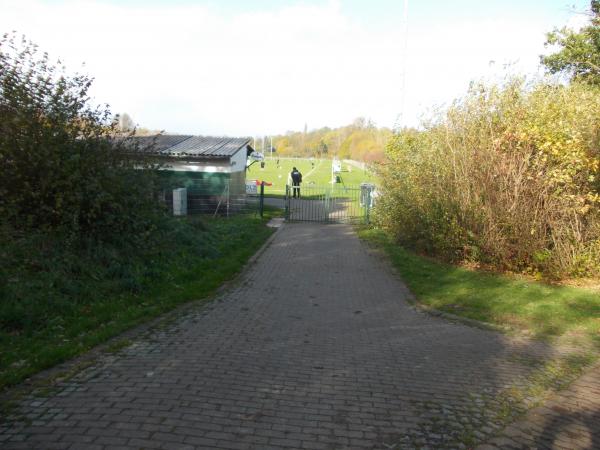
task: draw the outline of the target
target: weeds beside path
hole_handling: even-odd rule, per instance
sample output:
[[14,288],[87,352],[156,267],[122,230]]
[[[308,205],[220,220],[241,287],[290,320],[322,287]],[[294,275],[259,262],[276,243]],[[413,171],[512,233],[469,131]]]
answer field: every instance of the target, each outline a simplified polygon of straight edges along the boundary
[[[263,219],[251,216],[197,220],[165,237],[164,249],[130,249],[120,252],[115,249],[108,260],[97,253],[68,265],[63,262],[77,255],[53,249],[50,256],[63,264],[53,265],[53,261],[39,261],[44,265],[31,270],[25,266],[12,268],[4,260],[2,269],[6,272],[11,269],[2,293],[3,304],[0,310],[0,390],[20,382],[31,375],[78,355],[124,331],[189,301],[205,299],[227,280],[232,278],[273,232],[264,225],[270,213]],[[29,260],[39,260],[41,252],[32,247],[24,249]],[[21,254],[15,250],[13,257]]]
[[546,339],[563,343],[589,346],[597,351],[600,347],[600,295],[590,289],[548,285],[517,277],[478,272],[437,262],[414,254],[397,245],[383,231],[375,229],[364,229],[359,232],[361,238],[383,249],[420,304],[447,313],[523,332],[535,338]]

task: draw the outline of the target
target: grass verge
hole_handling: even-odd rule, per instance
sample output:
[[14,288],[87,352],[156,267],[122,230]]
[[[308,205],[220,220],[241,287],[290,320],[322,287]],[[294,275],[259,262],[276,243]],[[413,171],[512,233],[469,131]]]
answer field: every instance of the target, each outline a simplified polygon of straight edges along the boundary
[[589,345],[597,352],[600,348],[600,297],[597,292],[582,288],[554,286],[528,280],[520,277],[478,272],[437,262],[417,255],[399,246],[382,230],[367,228],[359,230],[359,236],[385,252],[419,303],[443,312],[524,332],[536,338],[555,340],[570,344]]
[[124,331],[170,310],[183,303],[207,298],[220,286],[236,274],[273,232],[264,223],[279,212],[267,208],[264,219],[253,216],[185,220],[168,219],[166,230],[148,246],[128,245],[126,237],[115,245],[95,244],[83,250],[70,248],[61,237],[43,236],[6,245],[0,257],[0,390],[20,382],[36,373],[80,354]]

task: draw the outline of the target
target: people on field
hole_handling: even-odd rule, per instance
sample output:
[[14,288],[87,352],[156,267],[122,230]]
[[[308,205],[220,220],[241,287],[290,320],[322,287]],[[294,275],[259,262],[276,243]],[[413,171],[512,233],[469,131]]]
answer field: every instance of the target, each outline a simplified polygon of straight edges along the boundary
[[302,175],[300,171],[295,167],[293,167],[293,169],[290,175],[292,182],[292,193],[294,198],[300,198],[300,185],[302,181]]

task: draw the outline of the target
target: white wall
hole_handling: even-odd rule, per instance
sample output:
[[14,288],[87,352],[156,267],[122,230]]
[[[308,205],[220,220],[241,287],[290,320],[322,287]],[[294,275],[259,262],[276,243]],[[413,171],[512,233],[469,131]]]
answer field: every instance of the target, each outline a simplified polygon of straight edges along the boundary
[[231,161],[231,166],[230,172],[238,172],[245,171],[247,160],[247,156],[246,145],[241,149],[236,154],[232,156]]
[[218,161],[196,162],[187,161],[175,162],[170,162],[166,165],[165,170],[178,171],[200,172],[217,173],[230,173],[230,165],[228,160],[220,160]]
[[179,171],[202,172],[215,173],[229,173],[246,171],[245,170],[247,159],[246,148],[244,147],[229,159],[201,161],[170,161],[165,168],[166,170]]

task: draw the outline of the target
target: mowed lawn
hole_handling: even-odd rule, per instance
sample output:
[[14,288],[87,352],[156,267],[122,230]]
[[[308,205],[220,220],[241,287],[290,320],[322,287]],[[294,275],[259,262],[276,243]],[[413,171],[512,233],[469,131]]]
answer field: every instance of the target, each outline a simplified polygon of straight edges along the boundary
[[524,331],[535,337],[554,340],[559,339],[572,345],[583,346],[590,344],[596,351],[600,350],[600,295],[597,290],[564,286],[558,286],[535,282],[519,276],[480,272],[446,264],[416,254],[398,245],[390,235],[379,229],[365,228],[358,233],[360,237],[384,250],[404,281],[420,303],[438,310],[467,318]]
[[[249,169],[246,176],[246,180],[259,180],[272,183],[272,186],[265,186],[265,194],[271,194],[278,195],[285,194],[285,188],[289,174],[295,166],[302,173],[304,186],[309,185],[328,185],[331,181],[332,160],[326,159],[322,160],[314,159],[314,168],[310,159],[279,159],[279,168],[277,165],[277,158],[267,158],[265,161],[265,167],[261,168],[259,162],[254,163]],[[342,172],[339,174],[343,183],[349,186],[357,186],[361,183],[366,182],[371,182],[376,184],[376,177],[368,171],[342,163]]]

